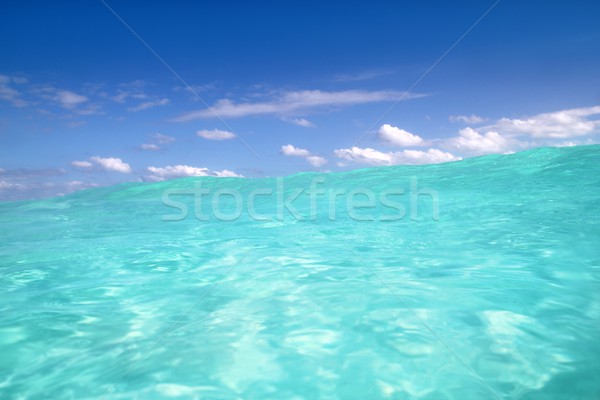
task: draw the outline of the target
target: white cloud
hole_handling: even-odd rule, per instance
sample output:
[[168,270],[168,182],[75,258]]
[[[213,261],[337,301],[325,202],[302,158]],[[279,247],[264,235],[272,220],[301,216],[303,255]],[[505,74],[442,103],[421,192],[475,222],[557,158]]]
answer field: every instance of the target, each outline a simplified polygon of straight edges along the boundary
[[159,132],[155,133],[151,136],[159,143],[157,144],[168,144],[174,142],[176,139],[173,137],[159,133],[157,133]]
[[0,180],[0,190],[4,190],[11,189],[21,190],[26,188],[26,185],[19,183],[12,182],[5,180]]
[[464,115],[450,116],[449,119],[452,122],[462,122],[464,123],[473,125],[482,123],[486,121],[487,119],[483,117],[473,114],[469,115]]
[[405,150],[395,153],[393,159],[394,164],[434,164],[460,160],[463,159],[448,152],[445,152],[438,149],[431,148],[426,151],[412,150]]
[[152,174],[146,177],[146,179],[152,181],[160,181],[177,178],[186,177],[203,176],[226,177],[242,177],[241,175],[229,170],[213,171],[206,168],[202,168],[185,165],[173,165],[175,166],[157,167],[150,166],[146,169]]
[[135,112],[144,110],[159,106],[162,106],[167,104],[171,101],[170,100],[166,98],[162,98],[164,99],[159,99],[146,102],[144,102],[134,107],[131,107],[127,109],[130,111]]
[[362,164],[379,165],[391,165],[392,153],[385,153],[369,148],[360,148],[355,146],[349,149],[338,149],[334,150],[334,154],[336,157]]
[[83,116],[88,115],[99,114],[101,111],[101,106],[100,106],[96,104],[91,104],[89,105],[88,105],[84,108],[82,108],[75,110],[76,113]]
[[298,91],[284,92],[271,101],[257,102],[235,103],[228,99],[222,99],[210,108],[203,109],[186,113],[174,119],[174,121],[182,122],[206,118],[234,118],[255,115],[286,115],[297,112],[302,112],[319,107],[346,106],[377,102],[400,100],[406,100],[424,96],[421,95],[395,91],[372,91],[352,90],[331,92],[318,90],[304,90]]
[[290,144],[282,146],[281,151],[284,155],[289,156],[307,157],[310,156],[310,152],[308,150],[304,149],[298,148]]
[[315,167],[319,167],[327,163],[327,161],[324,157],[313,155],[311,155],[305,158],[309,163],[310,164]]
[[459,130],[459,136],[454,138],[449,139],[448,144],[452,147],[460,151],[464,151],[468,153],[480,155],[484,154],[503,153],[512,152],[515,147],[519,146],[519,142],[515,140],[510,140],[493,131],[489,131],[481,134],[469,127]]
[[384,76],[389,75],[394,73],[394,71],[388,70],[372,70],[370,71],[364,71],[359,73],[351,74],[344,74],[335,76],[334,79],[335,82],[352,82],[369,80]]
[[176,139],[173,137],[161,134],[157,132],[151,135],[151,138],[154,139],[154,143],[145,143],[140,146],[141,150],[153,151],[157,151],[161,149],[165,145],[174,142]]
[[485,127],[504,134],[517,135],[527,135],[537,138],[548,138],[561,139],[582,136],[600,132],[600,120],[587,118],[589,117],[600,114],[600,106],[579,108],[563,110],[555,112],[544,113],[522,119],[515,119],[503,118],[499,120],[492,126]]
[[127,163],[123,162],[120,158],[110,157],[105,158],[97,156],[93,156],[95,157],[90,157],[90,159],[94,164],[107,171],[112,171],[122,173],[131,173],[133,168]]
[[53,98],[57,102],[63,107],[67,109],[72,109],[83,103],[84,103],[90,100],[85,96],[80,95],[71,91],[65,90],[57,90]]
[[311,154],[311,152],[305,149],[298,148],[290,144],[281,147],[281,153],[286,156],[300,157],[305,159],[308,163],[315,167],[319,167],[327,163],[327,160],[323,157]]
[[49,101],[60,107],[80,115],[85,115],[98,114],[102,108],[97,104],[91,104],[89,98],[85,96],[69,90],[61,89],[48,85],[37,85],[30,88],[29,92],[33,93],[41,98]]
[[158,144],[150,143],[145,143],[140,146],[142,150],[155,151],[156,151],[160,150],[160,146],[156,145]]
[[78,168],[90,168],[95,165],[107,171],[111,171],[120,172],[124,174],[127,174],[131,173],[131,166],[119,158],[112,157],[108,157],[104,158],[95,156],[96,157],[90,157],[90,161],[72,161],[71,165]]
[[22,93],[15,89],[9,86],[11,83],[22,84],[28,81],[24,78],[16,77],[12,77],[0,74],[0,99],[7,101],[11,103],[17,107],[25,107],[28,103],[21,98]]
[[127,99],[145,100],[151,97],[144,92],[144,88],[148,86],[150,83],[140,80],[136,80],[131,82],[119,84],[119,87],[116,95],[112,96],[105,95],[114,101],[118,103],[125,103]]
[[372,165],[388,165],[411,164],[433,164],[460,160],[461,158],[450,153],[435,149],[430,149],[426,151],[414,150],[406,150],[394,152],[383,152],[369,148],[352,147],[348,149],[340,149],[334,150],[334,155],[339,158],[356,163]]
[[183,91],[187,92],[193,96],[193,98],[197,97],[197,93],[205,92],[211,90],[215,90],[217,87],[217,82],[213,82],[211,83],[203,84],[199,85],[195,85],[177,86],[173,87],[173,90],[177,92]]
[[70,193],[74,191],[98,186],[100,185],[90,182],[75,181],[59,182],[53,182],[34,180],[21,181],[17,182],[8,180],[0,180],[0,201],[8,201],[60,196]]
[[19,179],[26,179],[40,177],[50,177],[66,175],[67,171],[63,169],[51,168],[34,169],[20,168],[16,169],[8,170],[2,170],[1,173],[5,176],[10,178]]
[[397,127],[392,126],[388,124],[384,124],[379,128],[378,137],[383,141],[390,144],[403,147],[414,146],[421,146],[426,144],[423,139],[419,136]]
[[233,133],[225,130],[213,129],[215,130],[201,130],[197,131],[197,136],[210,140],[226,140],[233,139],[237,136]]
[[66,192],[69,193],[73,191],[90,188],[96,187],[100,186],[98,184],[91,182],[85,182],[76,180],[72,180],[65,183]]
[[307,119],[303,118],[295,118],[291,119],[284,119],[284,121],[289,122],[296,125],[304,127],[312,128],[316,126],[313,123]]
[[116,102],[120,103],[124,103],[126,99],[130,96],[130,93],[128,92],[122,91],[119,91],[119,93],[111,98]]
[[591,138],[586,138],[588,139],[578,140],[571,140],[556,142],[551,143],[551,146],[558,147],[571,147],[581,145],[589,145],[598,144],[600,143],[598,140]]
[[[441,139],[442,146],[470,155],[478,155],[498,153],[508,153],[533,147],[542,146],[557,146],[593,142],[591,138],[587,141],[573,139],[600,133],[600,120],[591,117],[600,114],[600,106],[569,109],[554,112],[544,113],[518,119],[502,118],[490,125],[477,128],[468,127],[460,130],[458,136],[448,139]],[[567,139],[559,143],[557,139]]]
[[134,92],[119,90],[117,95],[111,97],[113,101],[114,101],[118,103],[124,103],[126,99],[130,98],[140,100],[146,99],[150,96],[142,92]]
[[72,160],[71,165],[78,168],[90,168],[94,165],[91,162],[87,161],[73,161]]
[[18,107],[22,107],[27,104],[24,100],[20,98],[21,94],[20,92],[6,85],[0,83],[0,99],[7,101]]
[[0,201],[7,200],[19,200],[62,195],[79,188],[88,187],[94,184],[74,181],[68,182],[48,178],[63,176],[67,174],[67,170],[54,168],[34,169],[19,168],[10,170],[1,170],[2,178],[0,181]]
[[76,121],[68,122],[67,125],[68,126],[72,128],[74,128],[82,126],[86,124],[86,121],[83,121],[79,120],[81,121]]

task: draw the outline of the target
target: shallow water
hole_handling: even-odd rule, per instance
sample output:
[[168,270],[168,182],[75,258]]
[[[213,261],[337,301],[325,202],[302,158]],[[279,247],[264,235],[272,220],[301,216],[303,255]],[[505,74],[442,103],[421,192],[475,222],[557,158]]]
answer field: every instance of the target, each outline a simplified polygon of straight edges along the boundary
[[[152,399],[156,398],[257,399],[600,399],[600,145],[568,148],[547,148],[503,156],[489,156],[441,165],[387,167],[332,174],[299,174],[283,179],[190,178],[151,184],[128,184],[79,192],[61,198],[0,204],[0,399]],[[374,194],[376,206],[347,210],[348,192],[363,189],[356,202]],[[382,191],[403,189],[395,198],[397,209],[380,204]],[[210,190],[196,211],[191,191]],[[220,196],[216,211],[211,201],[219,188],[231,194]],[[253,190],[272,191],[256,197],[251,210],[248,205]],[[346,190],[333,205],[331,192]],[[297,198],[287,205],[281,203],[302,189]],[[310,185],[325,192],[310,197]],[[184,204],[189,213],[184,219],[179,212]],[[164,204],[163,197],[180,205]]]

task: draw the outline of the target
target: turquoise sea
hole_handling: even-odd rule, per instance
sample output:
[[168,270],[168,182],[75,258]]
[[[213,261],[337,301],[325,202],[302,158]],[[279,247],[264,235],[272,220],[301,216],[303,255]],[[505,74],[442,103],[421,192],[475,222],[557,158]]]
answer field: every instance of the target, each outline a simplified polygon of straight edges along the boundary
[[134,183],[77,192],[60,198],[0,203],[0,399],[501,399],[600,399],[600,145],[563,148],[544,148],[508,155],[493,155],[440,165],[383,167],[328,174],[304,173],[283,178],[188,178],[156,183]]

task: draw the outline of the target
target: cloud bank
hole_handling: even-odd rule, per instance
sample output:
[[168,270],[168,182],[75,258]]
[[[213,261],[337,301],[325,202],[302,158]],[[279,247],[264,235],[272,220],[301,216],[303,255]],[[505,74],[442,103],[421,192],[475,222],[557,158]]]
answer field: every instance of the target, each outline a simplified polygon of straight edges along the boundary
[[[351,148],[345,148],[334,150],[334,155],[338,158],[355,163],[379,166],[387,166],[405,164],[409,165],[426,164],[434,164],[460,160],[461,158],[450,153],[435,149],[430,149],[426,151],[414,150],[406,150],[391,152],[383,152],[370,148],[360,148],[355,146]],[[342,163],[342,166],[346,164]]]
[[202,168],[185,165],[172,165],[174,166],[157,167],[151,166],[146,169],[151,173],[145,177],[146,180],[151,181],[161,181],[178,178],[185,177],[212,176],[217,177],[242,177],[241,175],[229,170],[213,171],[206,168]]
[[[334,150],[334,156],[343,160],[341,164],[348,162],[371,165],[428,164],[460,160],[462,156],[474,156],[490,154],[505,154],[541,146],[564,146],[595,143],[590,139],[582,139],[582,137],[600,133],[600,119],[594,116],[600,115],[600,106],[589,107],[568,109],[520,118],[501,118],[489,125],[477,127],[468,126],[459,130],[457,135],[449,138],[439,138],[426,141],[420,136],[389,124],[385,124],[380,127],[377,135],[380,141],[387,145],[401,147],[416,147],[434,143],[443,150],[432,148],[426,151],[410,150],[385,152],[370,148],[353,147]],[[469,116],[451,116],[450,121],[471,124],[481,124],[487,120],[473,114]]]
[[554,112],[538,114],[534,116],[521,119],[516,119],[502,118],[493,125],[486,127],[504,134],[511,135],[523,135],[530,136],[534,138],[547,138],[560,139],[578,137],[588,135],[593,133],[597,133],[600,127],[600,120],[587,118],[600,114],[600,106],[569,109]]

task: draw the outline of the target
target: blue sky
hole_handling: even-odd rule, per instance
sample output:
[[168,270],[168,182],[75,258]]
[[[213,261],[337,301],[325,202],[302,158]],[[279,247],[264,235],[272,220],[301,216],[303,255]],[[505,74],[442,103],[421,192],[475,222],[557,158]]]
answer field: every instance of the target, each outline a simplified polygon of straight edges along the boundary
[[600,137],[600,3],[587,1],[499,1],[495,1],[357,2],[165,2],[117,1],[3,2],[0,12],[0,201],[52,196],[84,188],[130,181],[151,181],[200,175],[259,177],[285,175],[301,171],[335,171],[366,166],[446,162],[484,154],[514,152],[538,146],[596,143]]

